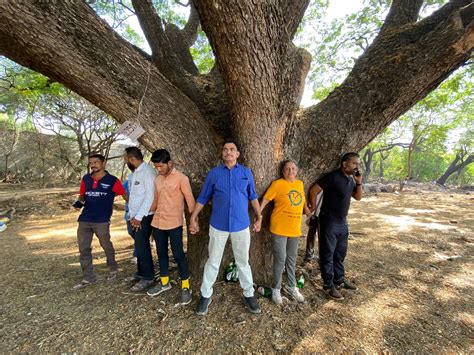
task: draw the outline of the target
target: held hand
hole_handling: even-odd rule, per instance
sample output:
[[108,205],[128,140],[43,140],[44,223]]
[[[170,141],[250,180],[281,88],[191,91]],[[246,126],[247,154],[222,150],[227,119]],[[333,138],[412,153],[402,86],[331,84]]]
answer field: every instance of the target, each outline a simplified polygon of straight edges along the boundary
[[253,225],[253,231],[257,233],[260,232],[261,228],[261,224],[262,220],[260,219],[256,219]]
[[138,219],[132,218],[132,220],[130,222],[133,230],[138,231],[141,227],[141,221],[136,220]]
[[190,222],[189,231],[191,234],[195,234],[199,232],[199,225],[197,220],[191,220]]

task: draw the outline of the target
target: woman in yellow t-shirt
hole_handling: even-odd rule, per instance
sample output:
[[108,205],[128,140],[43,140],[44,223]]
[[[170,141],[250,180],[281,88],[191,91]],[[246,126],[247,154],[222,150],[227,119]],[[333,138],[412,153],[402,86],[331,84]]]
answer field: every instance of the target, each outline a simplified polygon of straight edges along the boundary
[[274,208],[271,215],[270,226],[271,238],[273,254],[273,270],[272,301],[277,304],[282,304],[281,290],[283,269],[285,265],[288,279],[288,292],[293,298],[299,302],[304,302],[304,298],[299,291],[296,285],[295,271],[299,239],[302,234],[301,229],[303,211],[309,217],[311,213],[306,204],[304,190],[304,186],[301,180],[296,179],[298,168],[295,162],[291,160],[287,160],[282,163],[281,174],[282,178],[273,181],[263,197],[260,207],[260,214],[270,201],[274,201]]

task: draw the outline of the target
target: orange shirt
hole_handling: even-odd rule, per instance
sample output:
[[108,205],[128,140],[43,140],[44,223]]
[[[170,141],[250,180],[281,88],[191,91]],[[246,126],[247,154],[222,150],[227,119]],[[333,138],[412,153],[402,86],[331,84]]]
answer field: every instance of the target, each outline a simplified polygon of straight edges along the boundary
[[194,210],[195,203],[188,177],[174,168],[169,175],[165,177],[160,175],[155,179],[155,198],[156,208],[151,225],[156,228],[167,230],[173,229],[183,225],[184,201],[185,199],[190,212]]

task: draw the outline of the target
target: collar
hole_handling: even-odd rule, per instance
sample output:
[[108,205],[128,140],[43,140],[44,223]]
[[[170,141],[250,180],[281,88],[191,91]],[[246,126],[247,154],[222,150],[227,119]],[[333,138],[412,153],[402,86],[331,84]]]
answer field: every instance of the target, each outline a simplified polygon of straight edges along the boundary
[[141,170],[145,169],[145,165],[147,165],[143,160],[142,163],[134,170],[134,174],[136,172],[142,171]]
[[176,168],[173,167],[173,168],[170,173],[171,174],[166,175],[168,176],[163,176],[164,179],[167,179],[169,176],[174,175],[175,175],[177,171]]
[[99,179],[98,180],[94,178],[93,174],[91,173],[89,173],[89,175],[92,180],[99,181],[106,177],[109,174],[107,170],[103,171],[105,172],[104,176],[103,176]]
[[226,163],[222,163],[221,166],[221,168],[229,170],[231,170],[235,168],[237,168],[241,165],[237,162],[232,169],[230,169],[224,164]]

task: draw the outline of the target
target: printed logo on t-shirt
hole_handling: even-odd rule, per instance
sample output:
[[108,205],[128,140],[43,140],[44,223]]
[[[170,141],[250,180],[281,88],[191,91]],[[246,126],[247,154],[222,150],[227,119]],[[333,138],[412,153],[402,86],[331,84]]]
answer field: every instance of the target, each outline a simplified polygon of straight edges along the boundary
[[99,184],[103,187],[101,188],[107,189],[112,185],[101,183]]
[[290,190],[289,194],[288,192],[288,197],[290,202],[292,206],[299,206],[303,201],[303,197],[301,193],[295,190]]
[[106,196],[107,194],[107,192],[90,191],[86,191],[85,194],[87,196],[93,197],[97,197]]

